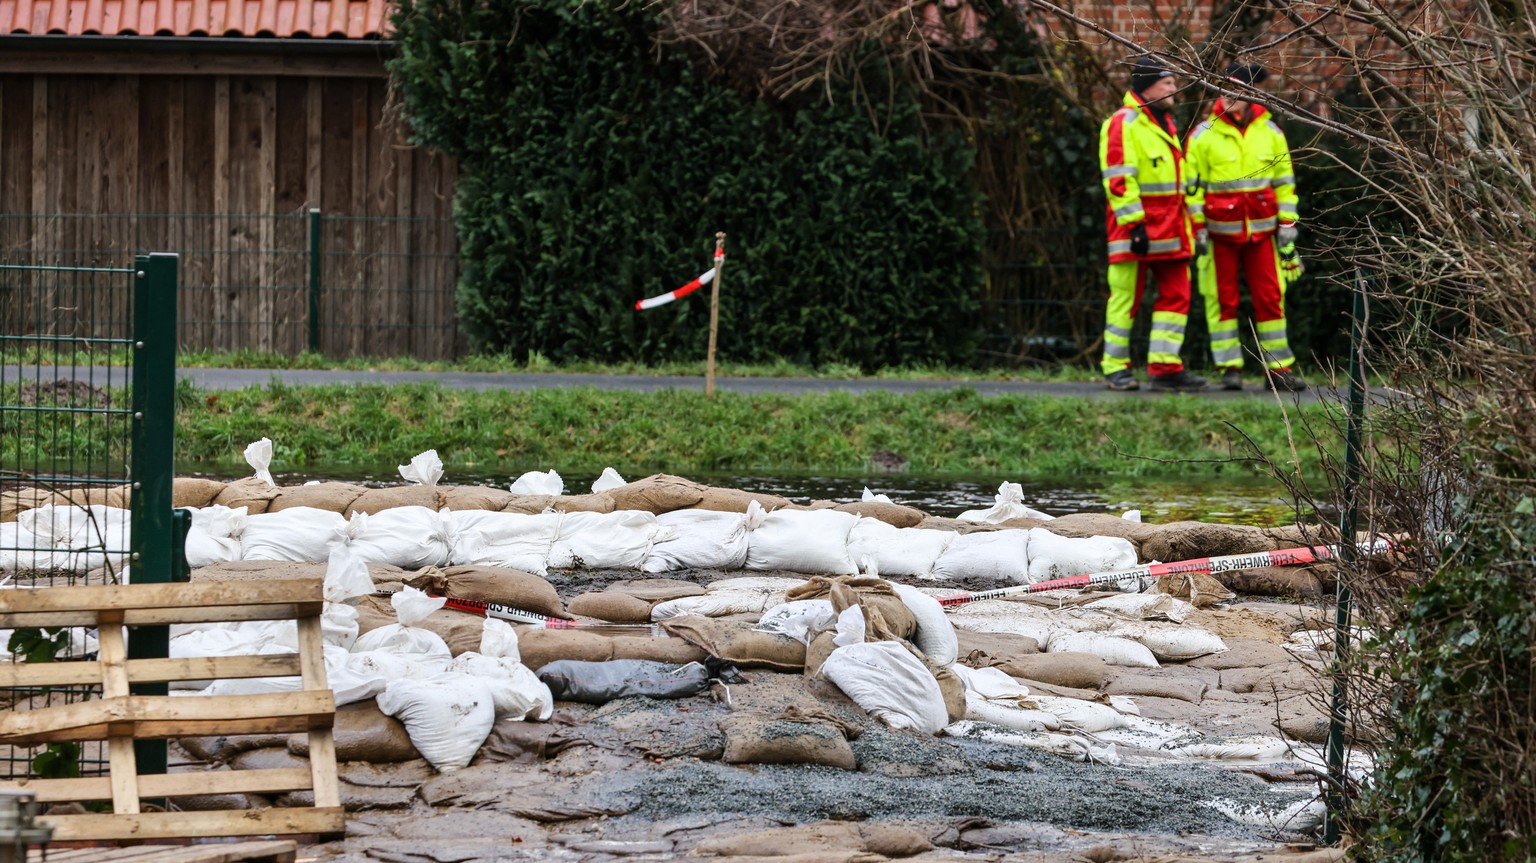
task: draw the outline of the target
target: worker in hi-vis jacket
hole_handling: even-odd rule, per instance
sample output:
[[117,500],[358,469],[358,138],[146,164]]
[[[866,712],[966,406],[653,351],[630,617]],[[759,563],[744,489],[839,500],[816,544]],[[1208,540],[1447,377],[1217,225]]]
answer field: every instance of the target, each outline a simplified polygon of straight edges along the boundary
[[[1223,389],[1241,390],[1243,361],[1237,318],[1240,280],[1246,282],[1251,295],[1259,353],[1270,388],[1297,393],[1308,385],[1292,372],[1295,357],[1288,343],[1285,300],[1287,283],[1300,273],[1300,260],[1295,250],[1298,197],[1286,136],[1263,106],[1240,96],[1225,96],[1216,102],[1209,118],[1191,130],[1187,143],[1187,205],[1196,230],[1197,280],[1205,305],[1213,356]],[[1233,82],[1257,86],[1269,77],[1264,67],[1251,63],[1230,65],[1225,74]]]
[[1184,198],[1183,153],[1171,110],[1177,86],[1171,71],[1149,57],[1137,59],[1122,107],[1103,123],[1100,135],[1101,177],[1107,197],[1109,299],[1107,304],[1101,365],[1109,390],[1136,390],[1141,386],[1131,370],[1130,334],[1148,274],[1156,280],[1157,298],[1153,308],[1148,349],[1148,377],[1153,390],[1186,391],[1204,389],[1206,381],[1185,371],[1180,354],[1186,328],[1190,301],[1189,262],[1195,244]]

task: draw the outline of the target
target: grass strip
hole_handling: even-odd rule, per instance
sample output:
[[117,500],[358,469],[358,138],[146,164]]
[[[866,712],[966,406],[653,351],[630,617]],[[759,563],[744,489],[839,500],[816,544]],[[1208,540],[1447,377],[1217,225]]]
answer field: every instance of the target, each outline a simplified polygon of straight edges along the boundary
[[[1319,478],[1322,458],[1306,427],[1316,427],[1326,449],[1338,449],[1328,405],[1280,408],[1271,398],[1207,400],[1194,396],[1113,399],[1030,395],[982,396],[970,388],[915,393],[717,394],[712,400],[697,390],[635,392],[574,388],[510,391],[450,390],[433,384],[293,386],[280,384],[213,393],[184,384],[179,388],[178,462],[240,466],[240,453],[248,442],[267,436],[275,443],[274,470],[403,463],[418,452],[435,448],[448,468],[485,472],[555,467],[563,471],[614,466],[629,476],[656,472],[821,471],[840,474],[871,472],[878,453],[893,453],[917,474],[1008,474],[1022,479],[1252,476],[1264,471],[1255,456],[1265,454],[1290,475]],[[1296,445],[1294,457],[1287,430],[1287,416]]]

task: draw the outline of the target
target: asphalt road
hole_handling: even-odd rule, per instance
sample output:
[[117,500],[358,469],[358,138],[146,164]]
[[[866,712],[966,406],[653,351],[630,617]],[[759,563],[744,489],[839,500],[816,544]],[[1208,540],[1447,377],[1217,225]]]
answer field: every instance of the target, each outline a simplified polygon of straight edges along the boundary
[[[449,389],[487,390],[496,389],[521,390],[566,387],[586,387],[628,391],[704,390],[704,377],[531,373],[399,372],[262,369],[182,368],[176,374],[204,389],[227,390],[277,383],[289,385],[434,383]],[[1027,394],[1098,397],[1111,399],[1162,398],[1169,394],[1142,389],[1131,393],[1109,392],[1098,382],[969,381],[796,378],[716,378],[716,389],[729,392],[794,394],[818,392],[912,392],[966,388],[984,395]],[[71,379],[97,386],[124,386],[127,372],[123,367],[27,366],[0,366],[0,383]],[[1192,396],[1204,399],[1275,398],[1257,377],[1250,377],[1243,391],[1223,391],[1213,387]],[[1339,390],[1313,387],[1299,396],[1304,402],[1339,398]],[[1283,394],[1288,402],[1298,396]]]

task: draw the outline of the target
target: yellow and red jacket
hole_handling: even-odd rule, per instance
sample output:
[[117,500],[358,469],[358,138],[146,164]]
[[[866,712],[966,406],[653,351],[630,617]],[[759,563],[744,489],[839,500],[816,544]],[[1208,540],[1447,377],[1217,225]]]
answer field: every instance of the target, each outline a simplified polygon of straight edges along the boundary
[[1186,202],[1196,228],[1205,226],[1213,238],[1241,242],[1270,235],[1281,225],[1296,222],[1298,201],[1291,157],[1284,133],[1264,107],[1252,104],[1248,123],[1240,125],[1231,118],[1223,101],[1217,100],[1211,117],[1192,130],[1187,142],[1188,175]]
[[[1164,127],[1134,92],[1125,93],[1123,107],[1102,124],[1100,136],[1100,161],[1103,185],[1107,196],[1108,250],[1110,264],[1138,260],[1173,260],[1190,258],[1193,245],[1193,236],[1184,201],[1183,154],[1171,117]],[[1149,240],[1148,254],[1138,257],[1130,252],[1130,231],[1136,224],[1145,222]]]

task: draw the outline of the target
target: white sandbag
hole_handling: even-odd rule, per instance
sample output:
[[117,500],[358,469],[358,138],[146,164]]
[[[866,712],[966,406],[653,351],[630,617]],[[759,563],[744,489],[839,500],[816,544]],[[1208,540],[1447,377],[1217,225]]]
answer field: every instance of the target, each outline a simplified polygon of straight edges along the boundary
[[598,479],[592,483],[591,490],[594,494],[620,487],[627,484],[620,474],[613,467],[605,467]]
[[506,621],[495,618],[487,617],[483,624],[479,653],[486,656],[520,663],[520,648],[516,630]]
[[1015,518],[1032,518],[1042,520],[1050,520],[1054,517],[1024,505],[1022,487],[1019,483],[1002,482],[993,506],[982,510],[972,510],[964,512],[956,518],[961,521],[985,524],[996,524]]
[[515,494],[538,495],[560,495],[564,494],[563,480],[555,470],[552,469],[546,472],[530,471],[523,474],[509,486],[509,491]]
[[350,544],[336,544],[329,553],[327,569],[323,584],[323,595],[326,600],[335,603],[344,602],[349,599],[366,595],[373,591],[374,585],[367,569],[367,563]]
[[264,437],[250,444],[243,450],[243,455],[248,464],[253,468],[255,477],[263,481],[270,487],[276,487],[269,469],[273,456],[273,442],[269,439]]
[[934,565],[958,534],[952,531],[897,527],[873,518],[861,518],[849,534],[849,554],[856,562],[865,557],[874,557],[880,574],[906,576],[926,579],[933,578]]
[[859,572],[848,550],[849,534],[860,519],[856,514],[827,509],[814,511],[784,510],[768,513],[757,527],[750,532],[746,568],[759,571],[780,570],[816,574],[855,575]]
[[936,734],[948,724],[947,710],[943,696],[934,677],[914,654],[897,642],[882,641],[841,646],[832,651],[819,671],[863,709],[892,728],[917,730],[926,734]]
[[452,659],[438,654],[406,656],[382,651],[366,651],[358,652],[354,650],[345,663],[349,673],[364,679],[380,678],[387,682],[397,680],[431,680],[446,670]]
[[1194,610],[1194,606],[1189,603],[1168,594],[1154,593],[1116,595],[1088,603],[1081,607],[1087,610],[1107,613],[1132,620],[1166,620],[1181,624]]
[[1320,830],[1326,813],[1326,802],[1320,798],[1301,799],[1290,803],[1279,801],[1268,802],[1264,801],[1241,802],[1223,798],[1218,798],[1207,801],[1200,801],[1200,805],[1216,810],[1236,822],[1287,833],[1309,834]]
[[446,603],[446,597],[428,597],[424,592],[405,586],[391,597],[391,603],[400,622],[379,627],[358,637],[353,647],[354,652],[382,651],[429,663],[440,661],[445,663],[452,658],[451,651],[441,637],[434,632],[414,626]]
[[1124,727],[1130,723],[1123,715],[1110,706],[1080,699],[1038,695],[1031,697],[1040,710],[1055,715],[1063,725],[1090,733],[1102,732]]
[[967,692],[965,720],[984,722],[1011,730],[1024,732],[1053,731],[1061,728],[1062,722],[1057,716],[1046,711],[1028,708],[1002,701],[989,700],[973,692]]
[[658,527],[655,515],[645,511],[626,510],[607,513],[585,512],[569,512],[560,520],[556,537],[551,546],[547,562],[548,567],[566,569],[640,569],[646,560]]
[[479,565],[507,567],[542,576],[547,575],[547,561],[563,515],[559,513],[526,514],[466,510],[444,513],[451,541],[450,561],[452,565]]
[[1172,747],[1166,750],[1193,758],[1218,760],[1275,761],[1294,758],[1292,743],[1280,738],[1267,736],[1243,736],[1223,739],[1219,742],[1201,742]]
[[[85,571],[105,566],[122,567],[127,563],[130,545],[131,510],[103,505],[47,505],[18,513],[16,524],[36,540],[39,549],[51,547],[55,552],[69,552],[67,557],[54,556],[52,561],[58,569]],[[33,555],[33,563],[42,562],[48,558]]]
[[443,476],[443,464],[436,450],[432,449],[419,454],[412,459],[410,464],[396,466],[402,478],[409,482],[425,487],[435,487]]
[[935,561],[932,571],[933,578],[955,580],[979,579],[1015,583],[1027,583],[1029,576],[1029,531],[1012,529],[957,535]]
[[[1059,536],[1041,527],[1029,530],[1029,553],[1028,582],[1035,583],[1080,575],[1136,567],[1138,555],[1130,541],[1119,537],[1098,536],[1079,538]],[[1122,590],[1135,591],[1140,589],[1139,581],[1133,577],[1118,584]]]
[[955,665],[950,669],[962,682],[968,694],[973,694],[980,698],[990,700],[1012,701],[1016,702],[1030,696],[1028,688],[1006,673],[996,668],[972,668],[962,665]]
[[390,682],[385,691],[376,698],[382,712],[401,721],[416,750],[442,773],[466,767],[488,735],[495,721],[495,710],[490,689],[484,680],[461,673],[445,673],[433,680],[399,680]]
[[862,494],[861,501],[867,503],[877,503],[894,504],[894,502],[888,495],[881,493],[873,493],[868,487],[864,487]]
[[547,685],[531,671],[516,661],[492,657],[475,652],[466,652],[453,659],[449,666],[450,671],[467,674],[483,681],[490,691],[496,720],[509,719],[515,720],[532,719],[539,721],[547,720],[553,714],[554,698]]
[[656,604],[651,611],[652,623],[687,614],[698,614],[711,617],[718,617],[738,614],[761,613],[785,602],[785,594],[788,589],[804,583],[804,579],[766,576],[751,576],[718,580],[705,586],[708,592],[705,596],[685,597]]
[[323,607],[321,618],[321,624],[323,643],[327,646],[335,646],[349,651],[356,642],[359,633],[358,610],[353,606],[338,602],[326,602]]
[[947,612],[948,618],[955,628],[974,632],[1014,634],[1033,638],[1043,647],[1048,641],[1052,633],[1061,627],[1047,616],[1046,610],[1022,603],[999,599],[990,599],[958,606]]
[[917,630],[912,640],[930,661],[942,667],[946,667],[954,663],[958,656],[958,641],[953,624],[949,620],[943,608],[936,599],[908,585],[893,584],[897,595],[917,620]]
[[191,515],[191,524],[185,542],[185,553],[189,567],[197,568],[223,562],[240,560],[242,552],[240,539],[247,521],[247,507],[231,508],[219,505],[211,505],[203,508],[187,508]]
[[1138,622],[1117,625],[1110,631],[1111,635],[1136,641],[1145,647],[1158,658],[1168,660],[1185,660],[1229,650],[1220,637],[1211,632],[1197,627]]
[[754,628],[760,631],[776,633],[790,637],[809,645],[814,638],[822,632],[832,629],[837,622],[831,601],[823,598],[788,602],[775,606],[764,613]]
[[304,561],[315,562],[328,560],[330,548],[346,521],[340,514],[312,507],[295,507],[272,513],[262,513],[249,516],[241,538],[242,560]]
[[[646,572],[659,573],[689,569],[707,569],[730,570],[743,568],[747,557],[749,532],[747,516],[739,513],[686,509],[673,511],[656,516],[658,528],[671,531],[664,535],[658,534],[642,567]],[[759,505],[753,500],[748,508]]]
[[864,644],[867,625],[866,619],[861,606],[855,605],[845,609],[837,615],[833,642],[838,648]]
[[[361,671],[348,664],[352,654],[344,648],[327,644],[325,651],[327,685],[333,692],[334,702],[337,707],[371,699],[383,692],[391,678],[381,673]],[[265,678],[227,679],[213,681],[198,694],[204,695],[245,695],[300,691],[304,688],[302,676]]]
[[1159,664],[1154,653],[1138,642],[1127,638],[1117,637],[1090,632],[1075,632],[1056,630],[1051,633],[1047,642],[1043,642],[1049,652],[1072,652],[1089,653],[1102,657],[1107,664],[1131,667],[1157,668]]
[[1046,732],[1026,732],[994,728],[971,720],[962,720],[944,728],[944,735],[986,742],[1019,746],[1067,758],[1072,761],[1097,763],[1118,766],[1123,763],[1123,758],[1119,756],[1114,745],[1099,745],[1079,736]]
[[37,536],[26,530],[18,522],[0,523],[0,570],[12,573],[31,570],[44,571],[74,569],[74,555],[70,551],[56,548],[55,543],[51,538]]
[[373,514],[355,512],[338,533],[338,540],[351,545],[365,563],[388,564],[411,570],[448,565],[450,557],[449,531],[442,514],[425,506],[404,506],[385,509]]

